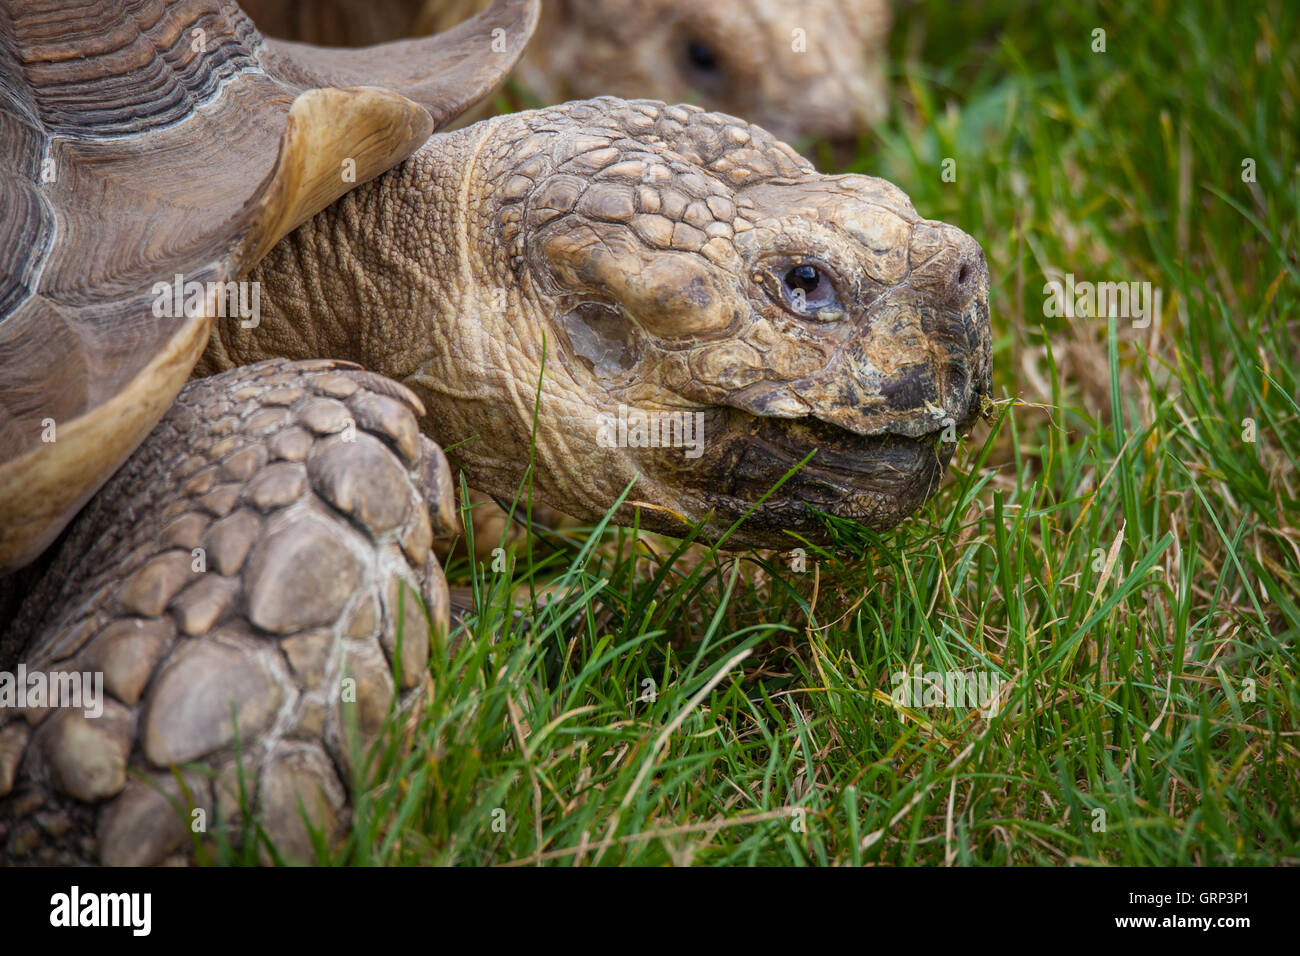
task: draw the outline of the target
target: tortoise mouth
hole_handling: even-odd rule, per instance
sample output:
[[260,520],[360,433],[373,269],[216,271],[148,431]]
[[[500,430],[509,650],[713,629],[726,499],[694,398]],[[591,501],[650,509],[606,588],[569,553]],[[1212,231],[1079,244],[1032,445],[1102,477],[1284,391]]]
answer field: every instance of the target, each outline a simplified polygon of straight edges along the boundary
[[775,456],[789,460],[791,467],[807,458],[799,473],[843,484],[848,487],[871,486],[896,480],[900,475],[900,468],[925,449],[934,449],[941,435],[938,430],[916,437],[890,432],[872,435],[862,435],[837,425],[816,418],[807,417],[794,419],[761,418],[752,440]]
[[796,542],[787,531],[822,544],[828,537],[825,526],[814,512],[818,511],[860,522],[878,532],[892,528],[922,505],[934,492],[956,445],[942,441],[939,429],[916,438],[898,434],[862,435],[818,419],[765,417],[730,408],[719,411],[719,419],[693,476],[699,493],[716,517],[715,524],[728,526],[747,515],[729,542],[753,547],[789,547]]
[[[832,513],[854,509],[863,497],[875,500],[887,494],[902,495],[914,484],[918,472],[929,472],[931,464],[941,466],[951,452],[944,454],[938,430],[916,437],[889,432],[864,436],[842,427],[814,418],[785,419],[761,417],[751,422],[744,453],[738,462],[736,476],[754,488],[769,478],[768,488],[788,472],[797,468],[775,494],[787,492]],[[756,500],[760,494],[742,496]]]

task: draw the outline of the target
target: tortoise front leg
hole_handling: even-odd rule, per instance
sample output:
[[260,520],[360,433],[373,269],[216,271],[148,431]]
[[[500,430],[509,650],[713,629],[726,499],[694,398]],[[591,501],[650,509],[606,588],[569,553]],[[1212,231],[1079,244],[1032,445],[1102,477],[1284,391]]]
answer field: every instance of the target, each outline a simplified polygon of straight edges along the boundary
[[[146,441],[77,518],[48,569],[22,601],[14,627],[22,638],[21,664],[29,673],[90,674],[89,695],[99,674],[104,692],[98,706],[0,707],[0,856],[14,862],[157,863],[189,850],[191,817],[178,815],[170,801],[181,793],[170,768],[180,766],[195,807],[228,819],[237,808],[236,739],[251,806],[283,858],[311,859],[313,850],[297,802],[334,838],[345,830],[355,742],[346,740],[351,700],[364,745],[372,739],[397,693],[400,705],[412,704],[426,688],[429,626],[414,595],[420,596],[435,627],[448,627],[448,590],[430,546],[433,535],[450,533],[456,520],[450,475],[441,450],[417,430],[418,401],[402,385],[344,362],[273,360],[192,382]],[[398,650],[399,606],[406,617]]]

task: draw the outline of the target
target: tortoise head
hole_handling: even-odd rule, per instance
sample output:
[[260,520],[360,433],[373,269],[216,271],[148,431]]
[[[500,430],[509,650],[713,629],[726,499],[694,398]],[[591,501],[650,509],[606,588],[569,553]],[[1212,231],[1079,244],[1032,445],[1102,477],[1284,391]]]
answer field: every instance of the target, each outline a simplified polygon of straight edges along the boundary
[[957,439],[978,413],[991,387],[987,267],[979,243],[954,226],[922,219],[898,187],[861,175],[825,176],[761,129],[726,116],[654,103],[596,100],[605,127],[590,119],[574,134],[552,133],[545,162],[516,166],[499,190],[508,200],[497,213],[517,272],[541,278],[532,313],[545,316],[562,387],[554,395],[584,395],[585,421],[559,399],[569,423],[560,429],[571,458],[604,475],[639,475],[630,497],[665,510],[642,514],[642,525],[681,532],[673,510],[692,520],[710,513],[714,534],[749,513],[734,542],[763,546],[790,541],[785,530],[822,538],[813,508],[883,529],[895,525],[932,495]]
[[922,219],[902,192],[882,179],[824,175],[760,127],[699,108],[603,97],[499,117],[431,140],[400,168],[350,195],[276,247],[253,275],[265,283],[262,326],[246,336],[235,325],[217,328],[226,361],[247,362],[274,355],[352,357],[411,386],[428,410],[421,423],[477,490],[512,497],[526,478],[540,501],[584,519],[597,520],[628,490],[613,520],[677,534],[702,519],[705,537],[717,538],[743,517],[733,545],[787,545],[790,532],[825,541],[818,510],[888,529],[932,495],[958,437],[979,412],[991,385],[987,269],[979,244],[955,227]]
[[713,0],[707,4],[676,0],[563,0],[548,5],[539,27],[539,37],[523,67],[524,79],[553,100],[599,96],[650,96],[670,102],[689,101],[745,117],[784,138],[851,139],[882,117],[887,101],[883,68],[890,7],[884,0],[818,0],[792,5],[782,0]]

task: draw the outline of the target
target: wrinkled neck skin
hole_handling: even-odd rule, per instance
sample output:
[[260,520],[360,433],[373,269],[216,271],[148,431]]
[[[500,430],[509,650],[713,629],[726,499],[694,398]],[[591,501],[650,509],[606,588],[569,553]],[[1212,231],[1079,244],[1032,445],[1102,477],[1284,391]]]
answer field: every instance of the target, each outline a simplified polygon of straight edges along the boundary
[[[348,359],[409,386],[426,406],[421,429],[442,446],[473,488],[510,499],[522,485],[532,454],[534,496],[584,520],[598,519],[631,482],[637,482],[629,497],[676,510],[682,506],[680,490],[671,500],[654,477],[642,476],[629,450],[596,446],[601,411],[617,416],[617,406],[601,407],[560,358],[546,295],[531,270],[509,270],[493,219],[499,205],[494,199],[514,160],[485,149],[498,119],[435,137],[398,168],[348,194],[278,243],[248,278],[260,283],[261,319],[256,329],[243,329],[237,320],[220,320],[195,374],[204,375],[273,357]],[[532,434],[540,380],[540,412]]]

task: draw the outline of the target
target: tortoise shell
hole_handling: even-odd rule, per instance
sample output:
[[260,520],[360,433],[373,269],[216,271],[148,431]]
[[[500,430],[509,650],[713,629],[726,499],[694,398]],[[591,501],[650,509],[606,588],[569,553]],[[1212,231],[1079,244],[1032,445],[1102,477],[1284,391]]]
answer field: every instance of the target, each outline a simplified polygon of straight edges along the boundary
[[[486,96],[514,65],[537,21],[538,0],[503,0],[440,36],[337,51],[265,38],[230,0],[107,0],[92,7],[66,0],[0,0],[0,421],[0,574],[21,567],[39,554],[157,423],[193,369],[212,327],[227,303],[211,290],[242,277],[278,239],[344,193],[405,159],[431,134]],[[179,310],[168,306],[168,288],[196,282],[206,291]]]

